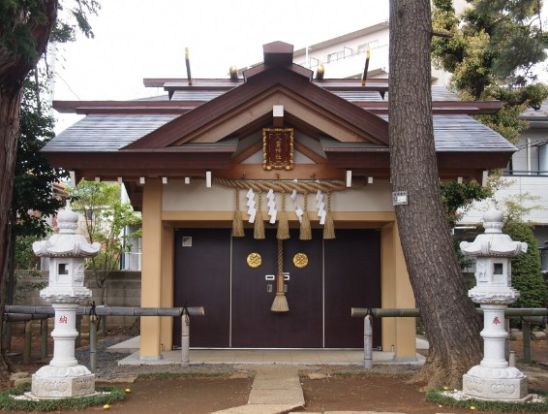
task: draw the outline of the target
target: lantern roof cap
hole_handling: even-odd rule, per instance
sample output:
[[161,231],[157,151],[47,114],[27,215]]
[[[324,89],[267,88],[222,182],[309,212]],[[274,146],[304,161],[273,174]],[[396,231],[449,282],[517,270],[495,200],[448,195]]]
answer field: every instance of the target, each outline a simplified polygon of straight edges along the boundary
[[513,241],[510,236],[502,232],[503,222],[503,212],[492,208],[483,215],[485,232],[477,236],[473,242],[468,242],[464,241],[460,243],[460,249],[464,255],[480,257],[501,257],[512,258],[527,252],[527,243],[518,241]]
[[66,207],[58,212],[57,217],[58,221],[59,233],[52,235],[46,240],[38,241],[33,243],[33,250],[35,255],[41,257],[59,257],[82,258],[97,256],[101,247],[99,242],[89,243],[83,235],[77,233],[79,214],[73,211],[68,200]]

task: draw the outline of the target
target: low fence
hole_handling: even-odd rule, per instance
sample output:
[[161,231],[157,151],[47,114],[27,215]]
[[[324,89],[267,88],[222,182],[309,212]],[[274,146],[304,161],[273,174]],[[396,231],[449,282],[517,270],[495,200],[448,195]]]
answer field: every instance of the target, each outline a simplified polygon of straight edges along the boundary
[[[383,308],[363,308],[351,307],[351,317],[357,317],[364,318],[364,368],[368,369],[372,368],[372,355],[373,333],[371,322],[372,317],[382,318],[385,317],[420,317],[420,311],[416,308],[393,308],[389,309]],[[508,308],[504,311],[507,319],[518,318],[522,319],[523,346],[523,361],[527,363],[531,362],[531,348],[530,344],[531,336],[531,325],[534,324],[545,326],[548,321],[548,308]],[[483,314],[483,309],[476,308],[478,314]]]
[[[77,310],[77,315],[87,315],[89,319],[89,332],[90,368],[92,372],[96,369],[96,364],[97,318],[103,316],[124,316],[143,317],[152,316],[180,318],[182,326],[181,349],[181,362],[182,366],[188,366],[190,362],[189,352],[190,332],[190,316],[205,316],[205,309],[201,306],[196,306],[172,308],[117,307],[93,306],[80,306]],[[41,357],[45,358],[48,354],[47,343],[47,320],[55,314],[53,307],[44,305],[6,305],[4,319],[9,322],[20,321],[25,321],[24,349],[23,358],[24,362],[30,362],[30,358],[32,345],[31,322],[36,319],[40,319]]]
[[[104,287],[102,288],[97,285],[94,274],[90,271],[85,271],[85,285],[92,290],[93,299],[99,305],[105,305],[117,307],[139,307],[141,296],[141,273],[136,271],[111,271],[104,281]],[[14,305],[22,304],[39,306],[48,304],[39,297],[40,288],[41,289],[48,285],[48,272],[44,271],[37,274],[26,271],[16,271],[17,283]],[[107,319],[107,325],[102,327],[109,329],[129,329],[134,326],[138,318],[133,315],[128,316],[124,315],[113,315]],[[102,273],[98,277],[103,278]],[[86,319],[83,324],[87,324]]]

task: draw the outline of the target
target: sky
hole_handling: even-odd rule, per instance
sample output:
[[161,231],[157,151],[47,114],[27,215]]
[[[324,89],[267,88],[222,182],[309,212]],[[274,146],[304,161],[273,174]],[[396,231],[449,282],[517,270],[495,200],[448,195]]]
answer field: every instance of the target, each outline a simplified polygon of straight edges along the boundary
[[184,48],[189,47],[192,77],[227,77],[229,66],[243,67],[262,61],[262,45],[272,41],[281,40],[292,44],[297,48],[365,27],[388,19],[388,0],[240,0],[236,1],[206,0],[191,1],[173,0],[102,0],[100,12],[90,20],[96,37],[89,40],[80,35],[76,42],[61,46],[56,53],[57,61],[54,68],[58,74],[55,84],[54,99],[66,100],[117,99],[129,99],[154,95],[157,91],[144,88],[142,82],[143,77],[186,77]]
[[[192,77],[227,77],[229,66],[245,67],[262,61],[262,44],[278,40],[293,44],[296,49],[388,20],[388,0],[241,0],[233,1],[211,0],[99,0],[102,6],[97,15],[89,19],[96,37],[89,40],[80,34],[75,42],[58,46],[55,54],[55,77],[53,98],[59,100],[123,100],[140,98],[160,94],[163,90],[144,88],[142,79],[148,77],[186,77],[184,49],[189,47]],[[58,120],[55,132],[60,132],[78,119],[76,115],[56,114]],[[542,13],[545,21],[548,17],[546,6]]]

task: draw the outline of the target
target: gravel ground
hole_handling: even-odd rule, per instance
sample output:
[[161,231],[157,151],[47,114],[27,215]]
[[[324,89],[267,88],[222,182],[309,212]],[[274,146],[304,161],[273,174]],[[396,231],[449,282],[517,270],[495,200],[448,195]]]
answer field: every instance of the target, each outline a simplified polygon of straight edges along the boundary
[[[241,378],[245,378],[252,375],[246,370],[238,369],[231,365],[225,365],[221,364],[215,365],[194,365],[184,368],[178,365],[144,366],[118,366],[118,360],[125,358],[129,355],[125,353],[106,352],[108,347],[115,344],[130,338],[130,336],[117,335],[107,337],[98,341],[96,357],[96,375],[97,381],[111,382],[109,381],[124,382],[132,382],[136,376],[141,374],[166,373],[178,373],[188,375],[198,375],[209,376],[213,375],[232,376]],[[80,363],[90,368],[89,363],[89,348],[87,346],[77,349],[76,357]]]

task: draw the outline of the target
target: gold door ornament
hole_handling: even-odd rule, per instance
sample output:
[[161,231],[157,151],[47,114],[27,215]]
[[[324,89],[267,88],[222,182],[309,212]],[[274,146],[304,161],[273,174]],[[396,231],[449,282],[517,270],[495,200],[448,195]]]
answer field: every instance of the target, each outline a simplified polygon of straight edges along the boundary
[[262,258],[260,254],[255,252],[251,253],[247,256],[247,263],[249,267],[253,268],[257,268],[261,266],[262,262]]
[[293,256],[293,263],[295,267],[300,268],[305,268],[308,264],[308,258],[306,254],[301,252],[297,253]]

